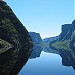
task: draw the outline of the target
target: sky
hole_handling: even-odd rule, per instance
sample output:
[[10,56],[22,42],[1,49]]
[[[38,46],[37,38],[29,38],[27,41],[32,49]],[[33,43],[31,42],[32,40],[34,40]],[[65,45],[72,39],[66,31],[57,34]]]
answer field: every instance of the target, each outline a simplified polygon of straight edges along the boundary
[[5,0],[7,3],[12,9],[22,23],[27,29],[29,32],[31,31],[35,32],[40,33],[41,37],[43,38],[56,36],[60,34],[61,30],[61,25],[68,23],[72,23],[72,22],[74,19],[74,0]]
[[75,0],[74,1],[74,20],[75,18]]

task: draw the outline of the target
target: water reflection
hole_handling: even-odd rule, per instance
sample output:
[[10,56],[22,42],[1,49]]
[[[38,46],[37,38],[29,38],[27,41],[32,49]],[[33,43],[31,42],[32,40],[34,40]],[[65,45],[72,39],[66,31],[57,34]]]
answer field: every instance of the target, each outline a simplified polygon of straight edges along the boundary
[[35,59],[29,59],[29,61],[27,63],[22,69],[19,73],[18,75],[26,75],[24,74],[29,75],[74,75],[74,71],[72,67],[70,67],[62,66],[62,61],[61,57],[57,54],[49,53],[42,52],[40,57]]

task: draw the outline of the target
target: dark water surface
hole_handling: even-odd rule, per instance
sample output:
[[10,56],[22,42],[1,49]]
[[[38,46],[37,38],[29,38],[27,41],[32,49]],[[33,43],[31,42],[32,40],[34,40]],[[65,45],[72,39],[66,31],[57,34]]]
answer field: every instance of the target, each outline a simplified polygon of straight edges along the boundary
[[67,67],[62,65],[62,61],[61,57],[57,54],[50,53],[42,52],[40,57],[35,59],[29,59],[27,63],[22,69],[19,73],[18,75],[75,75],[74,72],[75,72],[72,67]]

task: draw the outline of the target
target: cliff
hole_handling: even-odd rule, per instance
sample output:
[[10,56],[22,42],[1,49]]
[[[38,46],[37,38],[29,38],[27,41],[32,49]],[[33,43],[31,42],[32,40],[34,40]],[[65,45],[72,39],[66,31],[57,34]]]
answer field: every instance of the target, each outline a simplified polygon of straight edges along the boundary
[[12,10],[7,4],[7,3],[1,0],[0,1],[0,75],[17,75],[20,70],[27,61],[31,53],[32,43],[32,41],[28,33],[27,29],[25,29],[21,22],[19,20],[16,16]]
[[62,25],[62,31],[60,35],[59,36],[58,40],[57,40],[53,42],[51,42],[50,46],[56,49],[60,52],[60,56],[62,57],[62,64],[66,66],[72,66],[75,70],[75,20],[71,23],[73,24],[68,24]]
[[32,39],[33,43],[33,47],[32,52],[30,58],[30,59],[38,57],[40,57],[41,52],[43,47],[42,46],[43,42],[39,33],[33,32],[29,32],[30,35]]

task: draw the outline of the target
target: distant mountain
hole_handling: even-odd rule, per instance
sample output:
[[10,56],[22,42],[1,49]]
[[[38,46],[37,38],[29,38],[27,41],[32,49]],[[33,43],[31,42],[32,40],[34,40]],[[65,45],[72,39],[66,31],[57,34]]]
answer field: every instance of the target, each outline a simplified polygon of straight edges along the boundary
[[75,70],[75,20],[71,23],[73,24],[66,24],[62,25],[62,31],[60,35],[59,34],[59,39],[51,42],[50,46],[58,50],[59,51],[62,58],[62,64],[68,66],[72,66]]
[[50,43],[52,41],[57,40],[59,36],[54,36],[56,37],[51,37],[45,38],[42,40],[46,43]]
[[31,49],[33,46],[32,41],[26,28],[24,28],[24,27],[17,17],[16,16],[12,10],[7,4],[7,3],[1,0],[0,1],[0,75],[17,75],[18,73],[26,63],[30,55],[32,50]]
[[52,37],[44,38],[43,40],[44,44],[43,49],[44,52],[53,53],[59,54],[57,50],[50,48],[50,42],[51,42],[58,39],[59,36],[54,36],[56,37]]
[[42,46],[43,42],[39,33],[33,32],[29,32],[30,37],[31,36],[33,43],[33,47],[32,52],[30,58],[30,59],[33,58],[40,57],[41,52],[42,50]]

